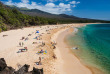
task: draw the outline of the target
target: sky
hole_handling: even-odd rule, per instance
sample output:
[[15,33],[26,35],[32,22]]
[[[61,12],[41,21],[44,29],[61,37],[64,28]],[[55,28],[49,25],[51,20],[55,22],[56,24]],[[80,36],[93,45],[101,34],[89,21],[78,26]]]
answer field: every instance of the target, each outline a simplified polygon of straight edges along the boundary
[[110,0],[1,0],[4,4],[9,5],[14,5],[18,7],[26,7],[30,9],[37,9],[47,12],[55,14],[65,14],[72,15],[83,18],[99,19],[104,20],[110,20]]

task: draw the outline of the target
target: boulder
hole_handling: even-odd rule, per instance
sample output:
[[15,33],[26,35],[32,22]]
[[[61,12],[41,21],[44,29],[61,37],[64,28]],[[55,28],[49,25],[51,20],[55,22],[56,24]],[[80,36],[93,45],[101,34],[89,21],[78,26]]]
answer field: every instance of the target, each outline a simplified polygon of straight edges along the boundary
[[30,66],[30,65],[25,64],[25,65],[20,68],[19,70],[15,71],[15,69],[11,67],[7,66],[6,62],[5,62],[4,58],[1,58],[0,61],[0,74],[43,74],[43,67],[42,69],[38,69],[33,67],[33,70],[29,72],[28,70]]
[[7,66],[6,62],[5,62],[4,58],[1,58],[0,61],[0,71],[4,70]]
[[43,74],[43,67],[42,69],[38,69],[34,67],[33,68],[32,74]]
[[28,73],[28,68],[29,70],[30,65],[25,64],[25,65],[21,67],[18,71],[14,72],[17,74],[23,74]]

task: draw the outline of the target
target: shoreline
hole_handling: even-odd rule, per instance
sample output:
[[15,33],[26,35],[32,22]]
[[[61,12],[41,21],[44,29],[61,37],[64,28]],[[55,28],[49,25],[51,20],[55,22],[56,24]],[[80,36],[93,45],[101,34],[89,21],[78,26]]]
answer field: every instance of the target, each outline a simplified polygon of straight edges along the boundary
[[[68,49],[72,55],[73,54],[78,60],[79,58],[79,60],[81,63],[83,65],[90,70],[92,74],[104,74],[103,70],[102,72],[99,68],[97,68],[94,66],[90,64],[86,64],[85,61],[75,54],[78,54],[71,50],[72,47],[76,47],[75,46],[71,46],[68,44],[66,39],[67,35],[71,35],[71,33],[68,33],[65,37],[64,41],[65,43],[68,47]],[[76,34],[78,31],[76,27],[74,30],[74,32],[73,37],[75,33]],[[73,42],[73,44],[74,44],[74,43]]]
[[[91,70],[88,69],[90,68],[88,68],[82,64],[78,58],[74,55],[71,53],[70,49],[68,49],[68,47],[64,41],[64,40],[67,34],[68,36],[69,32],[70,34],[69,29],[65,29],[67,30],[59,31],[61,32],[57,33],[56,43],[57,41],[57,46],[55,47],[57,47],[56,51],[59,51],[61,55],[60,56],[60,60],[64,61],[62,62],[63,63],[59,62],[60,64],[60,68],[63,68],[64,73],[63,71],[63,73],[61,72],[58,74],[74,74],[72,73],[77,74],[92,74]],[[58,54],[57,52],[56,55]]]

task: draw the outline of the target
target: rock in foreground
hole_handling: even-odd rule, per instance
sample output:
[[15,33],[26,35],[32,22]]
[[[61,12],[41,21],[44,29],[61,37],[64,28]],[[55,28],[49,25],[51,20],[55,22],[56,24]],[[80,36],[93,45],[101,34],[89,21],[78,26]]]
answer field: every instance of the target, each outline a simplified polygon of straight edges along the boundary
[[0,74],[43,74],[43,69],[38,69],[33,67],[33,70],[32,71],[28,71],[28,70],[30,66],[30,65],[25,64],[25,65],[21,67],[18,71],[15,71],[15,69],[11,67],[7,66],[6,62],[5,62],[4,58],[0,58]]

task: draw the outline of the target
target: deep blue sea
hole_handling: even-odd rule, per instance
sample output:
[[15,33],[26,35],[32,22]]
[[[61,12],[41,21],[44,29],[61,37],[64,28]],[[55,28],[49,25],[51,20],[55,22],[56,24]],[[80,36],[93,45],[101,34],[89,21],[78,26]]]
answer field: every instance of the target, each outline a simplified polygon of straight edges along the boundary
[[79,28],[78,29],[78,33],[77,33],[74,35],[71,34],[71,35],[67,37],[67,40],[71,46],[76,47],[80,48],[77,50],[72,49],[76,54],[78,56],[87,64],[97,68],[104,72],[106,73],[104,74],[110,74],[110,24],[89,24],[89,25]]

